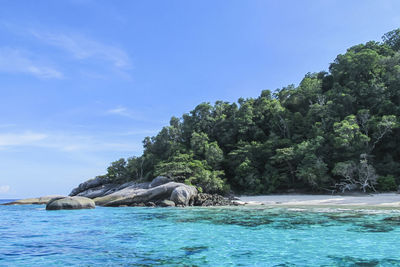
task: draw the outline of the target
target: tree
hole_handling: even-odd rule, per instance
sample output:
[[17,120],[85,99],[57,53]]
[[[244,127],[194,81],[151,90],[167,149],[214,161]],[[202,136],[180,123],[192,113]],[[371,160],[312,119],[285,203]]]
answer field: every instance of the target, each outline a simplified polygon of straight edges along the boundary
[[111,181],[118,182],[123,182],[129,180],[128,172],[126,168],[126,163],[125,159],[122,158],[118,160],[111,163],[111,164],[107,169],[107,176]]
[[383,35],[382,40],[383,38],[384,43],[390,46],[393,50],[398,51],[400,50],[400,28],[393,30]]
[[298,86],[290,85],[274,91],[264,90],[256,98],[240,98],[234,103],[218,101],[214,104],[202,103],[181,117],[172,117],[169,124],[152,137],[146,137],[143,142],[143,155],[113,162],[107,171],[107,179],[118,182],[142,179],[149,180],[160,174],[169,175],[173,180],[194,184],[206,192],[222,192],[229,186],[238,193],[270,193],[295,189],[319,191],[334,187],[340,190],[373,190],[378,176],[382,178],[379,187],[392,188],[400,184],[400,131],[399,127],[400,103],[400,28],[383,35],[383,42],[372,41],[350,47],[345,53],[338,55],[329,67],[329,72],[307,73]]
[[155,174],[160,175],[167,176],[178,182],[183,182],[188,184],[197,186],[201,192],[215,193],[222,193],[229,189],[224,180],[224,171],[215,171],[210,168],[205,161],[195,160],[192,154],[180,154],[173,157],[168,161],[159,163],[155,168]]
[[333,170],[333,174],[341,176],[345,178],[335,185],[335,186],[343,192],[347,190],[351,191],[357,189],[361,190],[365,193],[369,189],[376,191],[374,186],[377,182],[378,177],[373,166],[368,163],[367,155],[363,153],[360,157],[360,160],[358,164],[350,161],[348,162],[341,162],[336,164]]

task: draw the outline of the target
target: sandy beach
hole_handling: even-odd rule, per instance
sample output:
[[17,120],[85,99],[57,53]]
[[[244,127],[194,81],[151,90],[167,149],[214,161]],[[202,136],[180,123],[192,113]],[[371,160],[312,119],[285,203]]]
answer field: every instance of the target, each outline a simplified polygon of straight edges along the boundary
[[341,206],[345,207],[347,206],[368,207],[396,208],[400,209],[400,194],[392,193],[384,193],[380,194],[352,195],[316,195],[294,194],[272,195],[250,196],[243,196],[239,197],[241,201],[245,202],[249,205],[287,206]]

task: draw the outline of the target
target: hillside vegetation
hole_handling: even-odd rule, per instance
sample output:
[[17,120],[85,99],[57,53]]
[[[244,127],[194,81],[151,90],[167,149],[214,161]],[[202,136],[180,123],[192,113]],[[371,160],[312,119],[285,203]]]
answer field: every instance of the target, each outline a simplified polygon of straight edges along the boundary
[[345,54],[339,54],[329,68],[329,72],[307,73],[297,88],[292,85],[274,91],[263,90],[258,98],[241,98],[235,103],[218,101],[214,104],[202,103],[180,118],[172,117],[169,126],[164,127],[155,137],[146,137],[143,142],[144,152],[142,156],[119,160],[112,163],[103,177],[114,182],[123,182],[133,180],[149,180],[158,175],[166,175],[177,181],[195,185],[204,192],[224,193],[230,190],[240,193],[260,194],[286,191],[290,189],[310,191],[350,190],[369,191],[378,190],[383,191],[396,190],[400,182],[400,132],[399,128],[400,102],[400,28],[384,35],[382,42],[372,41],[349,48]]

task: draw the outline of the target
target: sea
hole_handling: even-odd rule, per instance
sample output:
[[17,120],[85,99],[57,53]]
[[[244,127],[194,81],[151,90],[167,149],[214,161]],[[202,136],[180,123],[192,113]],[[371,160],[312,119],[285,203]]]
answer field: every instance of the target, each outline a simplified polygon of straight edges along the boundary
[[90,210],[72,210],[46,211],[44,205],[0,206],[0,266],[400,266],[400,210],[383,210],[323,208],[275,208],[263,206],[251,207],[203,207],[169,208],[125,207],[114,208],[100,207]]

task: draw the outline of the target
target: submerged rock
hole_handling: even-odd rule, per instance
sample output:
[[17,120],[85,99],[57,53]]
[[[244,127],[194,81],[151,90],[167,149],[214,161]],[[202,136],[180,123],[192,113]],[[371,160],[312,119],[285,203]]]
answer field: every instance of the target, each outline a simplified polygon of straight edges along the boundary
[[44,196],[36,198],[31,198],[23,199],[7,203],[1,204],[4,205],[17,205],[36,204],[46,204],[51,200],[57,198],[63,198],[66,196],[58,195],[47,195],[49,196]]
[[72,197],[56,198],[48,202],[46,206],[46,210],[53,210],[72,209],[93,209],[95,208],[95,204],[93,200],[89,198],[77,196]]

